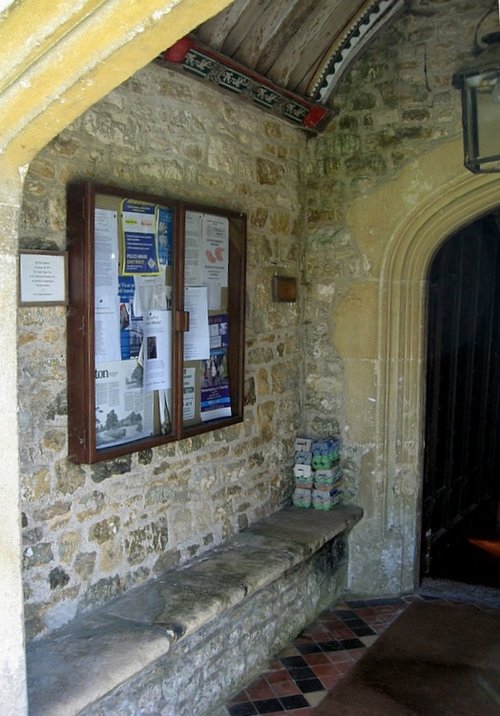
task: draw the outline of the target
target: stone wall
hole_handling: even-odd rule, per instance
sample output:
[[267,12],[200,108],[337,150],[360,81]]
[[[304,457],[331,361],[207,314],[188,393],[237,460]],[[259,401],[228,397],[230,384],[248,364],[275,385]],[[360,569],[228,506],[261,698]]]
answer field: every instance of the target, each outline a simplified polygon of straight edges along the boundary
[[[429,239],[417,272],[395,270],[407,260],[400,242],[419,240],[407,225],[424,213],[428,224],[444,213],[436,197],[443,192],[459,210],[458,197],[475,191],[482,179],[468,174],[462,167],[459,94],[451,86],[452,74],[468,57],[477,23],[491,5],[490,0],[417,0],[407,14],[382,34],[344,79],[335,99],[339,114],[324,135],[308,142],[295,130],[225,96],[154,65],[144,69],[93,107],[44,149],[29,168],[21,220],[20,243],[23,248],[65,248],[65,184],[78,177],[246,211],[249,221],[247,316],[246,417],[242,425],[93,467],[72,466],[66,459],[66,368],[72,356],[66,354],[64,309],[20,309],[19,314],[19,432],[24,513],[26,614],[29,637],[61,625],[78,610],[99,604],[162,569],[197,554],[281,504],[289,494],[293,438],[298,428],[321,434],[341,430],[344,446],[344,465],[349,495],[366,510],[351,547],[350,587],[368,595],[412,589],[418,576],[419,499],[422,461],[422,329],[426,262],[454,219],[438,226],[434,245]],[[271,275],[282,272],[300,276],[300,305],[271,303]],[[405,302],[398,301],[401,274],[416,283]],[[495,13],[482,24],[481,35],[498,27]],[[391,364],[416,365],[415,371],[391,372]],[[484,203],[475,192],[475,209],[492,204],[492,191]],[[304,336],[299,309],[305,305]]]
[[305,136],[281,122],[153,63],[138,73],[79,118],[46,147],[31,164],[26,180],[20,227],[20,248],[65,249],[65,187],[71,180],[86,179],[242,211],[248,213],[247,329],[245,419],[242,424],[93,466],[76,466],[67,461],[66,370],[71,368],[71,351],[66,351],[65,308],[20,308],[18,317],[20,458],[22,482],[26,619],[28,639],[62,625],[77,613],[106,601],[161,570],[199,554],[285,502],[291,491],[290,465],[293,459],[293,442],[300,420],[301,327],[298,304],[272,304],[271,279],[274,272],[299,276],[302,232],[301,175],[305,151]]
[[[488,1],[429,2],[412,2],[412,10],[383,32],[353,68],[340,87],[335,102],[338,114],[326,133],[308,144],[307,167],[308,207],[308,242],[305,256],[306,310],[305,414],[309,430],[326,433],[340,425],[343,438],[346,480],[354,500],[365,509],[365,518],[356,533],[350,563],[351,589],[366,593],[392,593],[413,588],[418,579],[419,519],[423,445],[423,350],[425,322],[425,263],[445,235],[438,226],[433,245],[427,238],[426,255],[411,266],[404,241],[418,243],[418,232],[407,232],[408,225],[426,212],[426,222],[439,221],[439,193],[453,196],[454,181],[465,197],[467,181],[472,187],[481,180],[467,173],[462,165],[460,95],[451,85],[452,75],[470,55],[476,25],[492,4]],[[480,36],[499,27],[495,12],[481,26]],[[434,216],[427,208],[436,205]]]
[[[380,257],[387,242],[389,217],[399,202],[405,201],[407,212],[416,206],[433,179],[428,177],[426,187],[419,176],[413,187],[413,199],[407,199],[408,186],[402,185],[394,192],[389,183],[398,177],[400,170],[439,144],[457,136],[461,130],[460,95],[451,85],[452,74],[469,53],[477,20],[490,4],[485,0],[478,4],[471,1],[460,3],[442,2],[426,16],[406,15],[382,33],[344,80],[335,99],[337,114],[326,133],[308,144],[307,171],[308,200],[307,215],[309,237],[306,263],[308,335],[307,346],[307,413],[310,426],[328,430],[332,414],[344,422],[347,416],[342,362],[332,338],[342,334],[342,349],[347,340],[360,359],[373,356],[367,341],[373,333],[374,317],[367,311],[363,318],[366,325],[355,333],[339,323],[342,319],[335,307],[346,297],[354,281],[375,285],[380,274]],[[383,205],[378,206],[378,215],[361,217],[359,212],[364,200],[384,185],[388,188]],[[460,28],[453,21],[449,5],[455,14],[462,5]],[[367,296],[365,306],[375,308],[373,297]]]

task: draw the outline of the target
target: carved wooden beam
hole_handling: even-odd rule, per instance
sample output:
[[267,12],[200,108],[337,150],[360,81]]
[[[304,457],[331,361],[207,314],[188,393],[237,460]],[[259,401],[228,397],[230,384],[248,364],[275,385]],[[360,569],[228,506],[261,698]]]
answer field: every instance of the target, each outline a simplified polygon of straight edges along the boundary
[[159,61],[174,69],[189,73],[197,79],[211,82],[217,86],[230,92],[264,110],[282,118],[305,130],[317,133],[324,127],[331,114],[328,108],[275,85],[266,78],[256,72],[187,36],[161,54]]

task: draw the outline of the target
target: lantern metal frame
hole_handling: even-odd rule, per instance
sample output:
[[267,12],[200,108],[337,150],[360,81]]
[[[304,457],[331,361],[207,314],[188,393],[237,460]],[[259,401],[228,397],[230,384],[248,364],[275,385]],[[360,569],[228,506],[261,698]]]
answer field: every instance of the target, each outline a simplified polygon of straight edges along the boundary
[[[487,35],[482,39],[486,46],[474,63],[459,70],[453,76],[452,85],[461,91],[464,150],[464,166],[474,173],[487,173],[500,172],[500,31]],[[494,135],[495,146],[487,148],[491,151],[481,153],[485,143],[483,137],[487,135],[486,128],[489,122],[489,139]],[[498,125],[498,132],[490,130],[495,129]]]

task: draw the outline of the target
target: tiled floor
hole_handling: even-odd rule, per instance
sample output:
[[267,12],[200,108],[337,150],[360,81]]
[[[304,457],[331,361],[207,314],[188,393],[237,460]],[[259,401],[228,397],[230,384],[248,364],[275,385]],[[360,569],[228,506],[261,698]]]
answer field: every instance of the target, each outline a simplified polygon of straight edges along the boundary
[[314,708],[361,656],[366,648],[370,646],[381,632],[413,601],[427,598],[413,595],[401,598],[348,601],[338,604],[332,609],[324,612],[272,661],[268,670],[225,705],[229,716],[253,716],[257,714],[274,714],[278,716],[311,716]]

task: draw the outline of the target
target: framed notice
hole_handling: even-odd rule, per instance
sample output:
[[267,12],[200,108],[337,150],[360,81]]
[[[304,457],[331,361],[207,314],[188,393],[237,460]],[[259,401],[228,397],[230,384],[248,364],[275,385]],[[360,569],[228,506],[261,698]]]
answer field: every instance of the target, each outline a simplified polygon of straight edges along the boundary
[[21,251],[19,255],[19,299],[20,305],[64,305],[68,304],[67,291],[67,267],[68,261],[67,252]]

